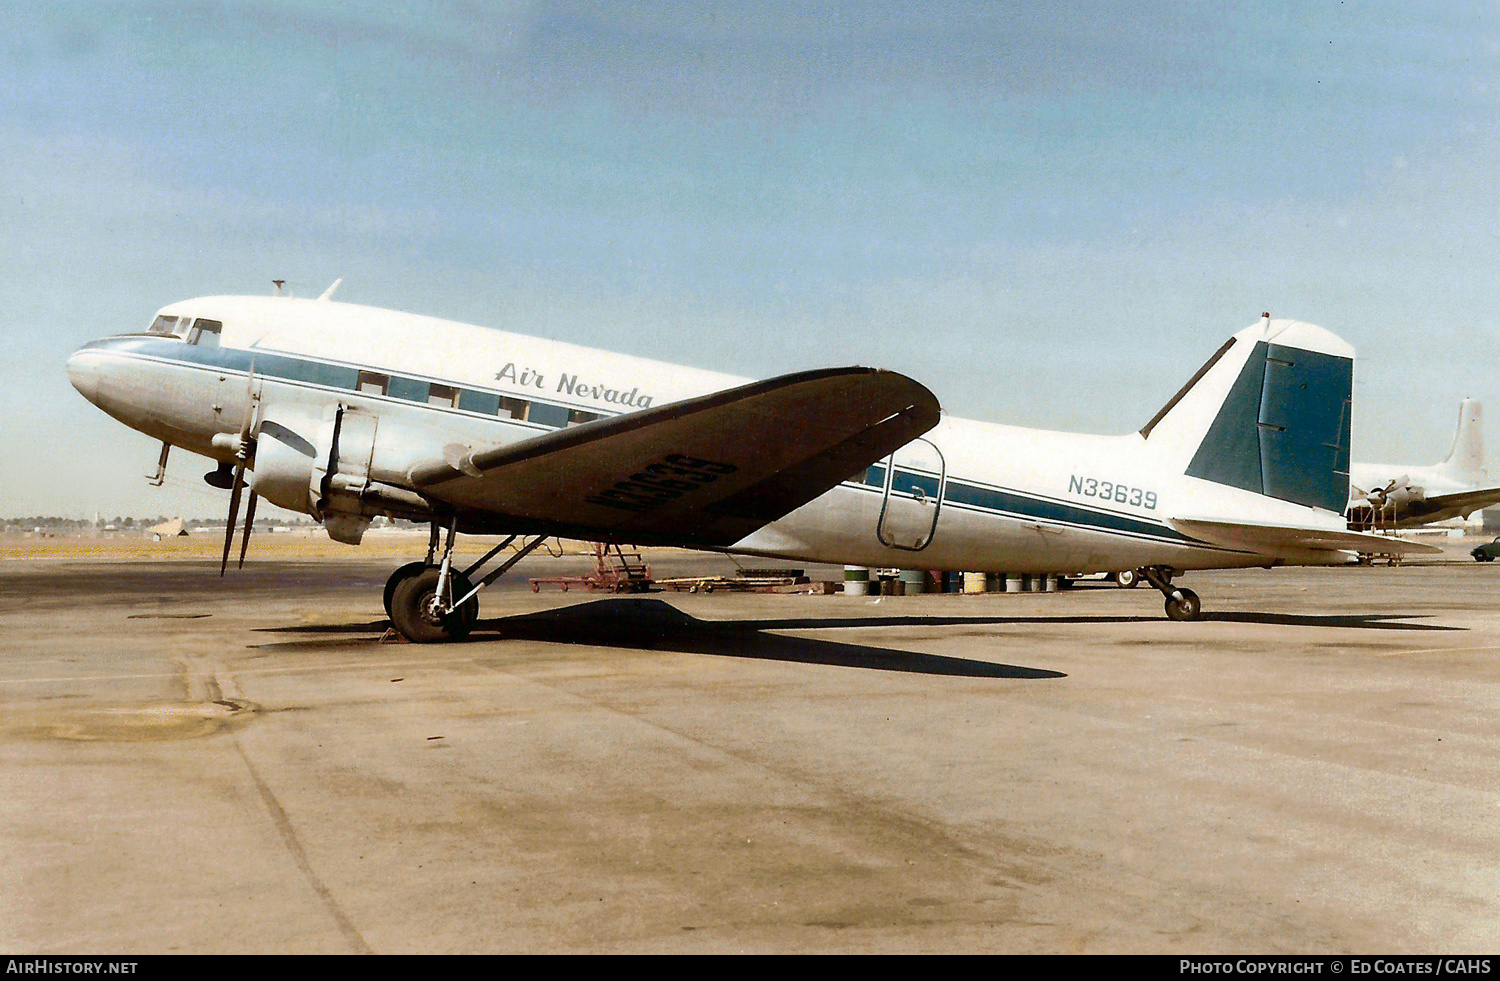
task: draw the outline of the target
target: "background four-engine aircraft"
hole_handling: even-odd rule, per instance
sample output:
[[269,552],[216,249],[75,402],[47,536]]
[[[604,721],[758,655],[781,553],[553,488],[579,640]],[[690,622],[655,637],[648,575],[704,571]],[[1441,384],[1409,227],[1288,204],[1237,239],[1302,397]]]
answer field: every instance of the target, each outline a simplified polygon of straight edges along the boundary
[[1363,463],[1354,463],[1351,474],[1351,493],[1348,516],[1351,529],[1412,527],[1456,517],[1464,517],[1500,501],[1500,487],[1490,481],[1484,467],[1481,403],[1467,398],[1460,403],[1458,423],[1450,453],[1442,462],[1427,466]]
[[[1268,317],[1233,336],[1141,431],[1122,436],[1072,435],[945,417],[928,389],[901,374],[865,368],[830,368],[759,382],[421,316],[334,302],[327,295],[317,300],[246,296],[191,299],[164,307],[147,331],[90,342],[68,360],[71,382],[89,401],[140,432],[174,445],[219,461],[206,480],[231,491],[226,563],[246,482],[251,515],[258,496],[321,520],[332,538],[356,545],[374,515],[432,522],[427,558],[396,570],[384,593],[394,626],[410,640],[433,641],[463,637],[477,618],[477,592],[548,536],[707,549],[799,560],[883,567],[1044,573],[1140,570],[1164,595],[1172,619],[1198,619],[1199,597],[1171,581],[1175,573],[1195,569],[1346,562],[1354,551],[1427,551],[1428,547],[1354,533],[1346,528],[1353,349],[1321,327]],[[533,539],[476,584],[478,571],[500,548],[463,571],[451,562],[458,533],[500,534]]]

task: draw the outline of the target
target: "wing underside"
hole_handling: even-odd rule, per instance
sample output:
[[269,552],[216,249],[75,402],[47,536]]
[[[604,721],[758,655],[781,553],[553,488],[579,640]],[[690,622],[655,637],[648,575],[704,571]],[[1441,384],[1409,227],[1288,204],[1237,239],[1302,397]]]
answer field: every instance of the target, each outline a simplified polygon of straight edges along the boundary
[[507,446],[484,449],[450,446],[441,458],[411,469],[411,482],[426,495],[454,506],[469,527],[654,544],[723,548],[815,498],[935,426],[941,416],[937,400],[923,385],[897,373],[865,368],[842,368],[800,373],[558,431]]
[[1500,502],[1500,488],[1490,487],[1450,494],[1432,496],[1408,502],[1398,520],[1429,522],[1466,514]]

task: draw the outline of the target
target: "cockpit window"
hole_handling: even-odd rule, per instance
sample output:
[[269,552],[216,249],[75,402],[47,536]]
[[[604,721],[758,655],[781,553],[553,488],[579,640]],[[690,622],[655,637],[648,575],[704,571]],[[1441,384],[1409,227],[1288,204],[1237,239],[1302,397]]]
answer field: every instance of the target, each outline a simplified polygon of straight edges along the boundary
[[[206,347],[218,347],[223,323],[198,317],[193,323],[191,331],[188,336],[188,343]],[[185,322],[187,318],[183,318]]]
[[174,333],[177,326],[178,318],[173,316],[158,315],[148,329],[148,333],[163,334],[170,334]]

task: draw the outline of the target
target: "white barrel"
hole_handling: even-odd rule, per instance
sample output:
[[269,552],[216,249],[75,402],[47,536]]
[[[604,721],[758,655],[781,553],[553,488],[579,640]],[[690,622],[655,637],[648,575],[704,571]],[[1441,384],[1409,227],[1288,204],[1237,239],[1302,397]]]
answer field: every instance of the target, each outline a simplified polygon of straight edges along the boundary
[[1004,580],[1006,592],[1021,592],[1024,584],[1024,577],[1018,573],[1007,574]]
[[869,569],[865,567],[845,565],[844,574],[844,594],[849,595],[865,596],[870,594]]

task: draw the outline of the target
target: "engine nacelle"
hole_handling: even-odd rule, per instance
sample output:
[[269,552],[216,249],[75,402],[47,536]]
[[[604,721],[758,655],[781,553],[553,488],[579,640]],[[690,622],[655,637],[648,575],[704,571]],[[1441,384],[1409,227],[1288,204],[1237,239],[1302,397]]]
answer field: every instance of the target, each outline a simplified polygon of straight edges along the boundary
[[320,420],[310,419],[294,413],[277,413],[274,409],[269,411],[258,427],[253,471],[249,476],[249,484],[257,494],[279,507],[321,518],[316,501],[309,492],[319,453],[315,444]]
[[371,479],[371,466],[379,418],[367,411],[331,403],[319,417],[285,408],[269,408],[259,428],[250,487],[273,504],[318,518],[334,541],[358,545],[372,518],[380,514],[425,521],[432,513],[425,499],[410,490]]

